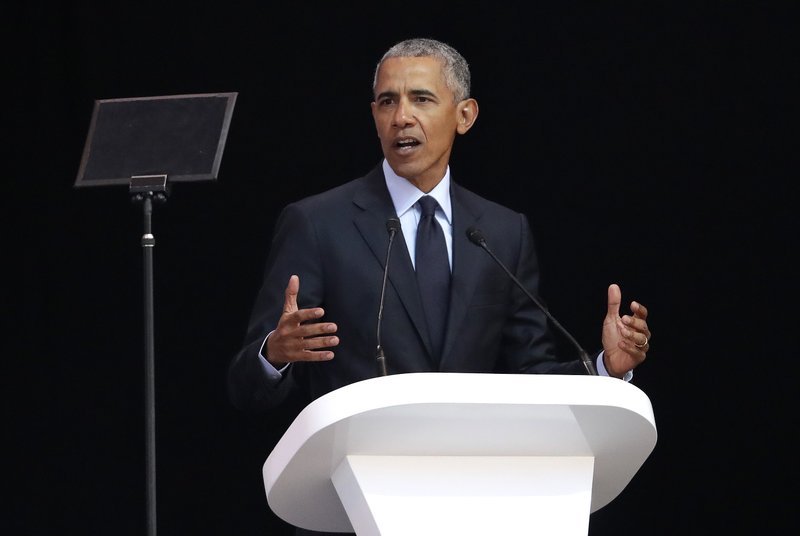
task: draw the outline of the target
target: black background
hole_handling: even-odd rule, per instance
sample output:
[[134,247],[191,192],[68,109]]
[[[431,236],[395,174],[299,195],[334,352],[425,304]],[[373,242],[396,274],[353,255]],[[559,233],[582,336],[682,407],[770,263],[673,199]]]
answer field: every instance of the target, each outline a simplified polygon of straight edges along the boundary
[[217,182],[178,184],[154,213],[158,524],[160,534],[291,534],[266,506],[260,467],[292,417],[291,412],[258,417],[240,414],[229,405],[224,388],[225,369],[242,338],[263,265],[274,220],[282,204],[362,175],[380,160],[380,149],[369,110],[373,69],[384,49],[402,38],[427,35],[451,43],[469,59],[481,112],[475,128],[457,142],[451,167],[455,181],[530,216],[542,261],[544,297],[556,317],[588,348],[597,348],[608,283],[619,282],[626,302],[637,298],[651,309],[652,349],[633,380],[652,400],[659,436],[652,455],[619,497],[591,517],[590,534],[785,534],[797,529],[795,463],[790,433],[796,422],[795,276],[787,260],[796,249],[796,113],[797,60],[792,41],[797,25],[785,2],[572,4],[504,8],[500,4],[282,5],[244,8],[226,3],[63,3],[48,7],[33,4],[8,13],[4,118],[4,267],[4,384],[6,419],[7,534],[145,534],[145,497],[142,212],[123,187],[73,188],[95,99],[232,91],[239,93]]

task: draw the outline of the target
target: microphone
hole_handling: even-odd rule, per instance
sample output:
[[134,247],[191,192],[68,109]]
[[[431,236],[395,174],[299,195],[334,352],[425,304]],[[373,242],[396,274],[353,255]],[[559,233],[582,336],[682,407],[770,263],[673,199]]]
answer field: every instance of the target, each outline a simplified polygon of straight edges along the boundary
[[487,242],[481,230],[471,226],[467,231],[467,236],[470,241],[485,250],[513,281],[527,296],[547,317],[558,329],[577,349],[584,366],[590,375],[599,375],[594,364],[588,354],[568,331],[553,317],[549,311],[537,298],[532,295],[491,250],[488,246]]
[[386,360],[383,348],[381,344],[381,324],[383,313],[385,291],[387,283],[390,257],[393,241],[397,233],[401,228],[400,220],[395,217],[387,219],[386,226],[389,237],[385,261],[377,320],[376,338],[377,342],[376,353],[376,358],[379,376],[387,376]]

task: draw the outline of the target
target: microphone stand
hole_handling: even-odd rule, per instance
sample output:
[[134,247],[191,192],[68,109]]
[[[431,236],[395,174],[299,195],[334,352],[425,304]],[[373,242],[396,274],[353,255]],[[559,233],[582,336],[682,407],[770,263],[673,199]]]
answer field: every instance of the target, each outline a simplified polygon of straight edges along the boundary
[[384,267],[379,307],[377,320],[376,337],[377,344],[376,351],[376,359],[378,367],[378,376],[385,376],[388,374],[387,370],[385,353],[381,344],[381,324],[383,312],[385,292],[388,276],[389,263],[393,240],[397,232],[400,228],[400,221],[396,218],[390,218],[386,224],[389,237]]
[[471,227],[467,232],[468,239],[486,251],[493,259],[505,272],[509,276],[519,289],[523,291],[526,295],[546,316],[571,343],[577,350],[581,360],[585,368],[590,375],[599,375],[595,366],[588,354],[566,328],[564,328],[542,303],[530,292],[524,286],[495,254],[489,247],[485,238],[479,230]]
[[169,188],[166,175],[134,176],[131,180],[129,190],[132,195],[132,201],[143,203],[143,213],[144,227],[141,242],[144,265],[144,316],[145,428],[146,454],[146,524],[148,536],[156,536],[157,531],[156,502],[156,439],[155,416],[155,361],[153,256],[155,240],[152,230],[152,217],[153,201],[162,202],[166,201]]

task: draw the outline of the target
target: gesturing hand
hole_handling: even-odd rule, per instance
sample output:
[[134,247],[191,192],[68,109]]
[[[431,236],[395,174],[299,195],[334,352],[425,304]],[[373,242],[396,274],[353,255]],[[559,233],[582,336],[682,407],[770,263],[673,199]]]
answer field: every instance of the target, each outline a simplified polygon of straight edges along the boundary
[[602,332],[602,343],[604,350],[604,364],[610,375],[622,378],[626,372],[631,370],[643,362],[650,347],[651,333],[647,323],[648,310],[645,306],[635,301],[631,302],[631,315],[620,316],[621,292],[619,285],[613,284],[608,287],[608,306]]
[[299,361],[321,361],[333,359],[334,355],[332,351],[319,349],[332,347],[338,345],[339,341],[338,337],[330,334],[337,332],[337,327],[335,323],[315,322],[304,324],[304,322],[321,318],[325,311],[321,308],[298,309],[297,300],[300,282],[298,275],[292,275],[286,287],[283,311],[277,326],[268,339],[266,345],[266,358],[277,369],[290,362]]

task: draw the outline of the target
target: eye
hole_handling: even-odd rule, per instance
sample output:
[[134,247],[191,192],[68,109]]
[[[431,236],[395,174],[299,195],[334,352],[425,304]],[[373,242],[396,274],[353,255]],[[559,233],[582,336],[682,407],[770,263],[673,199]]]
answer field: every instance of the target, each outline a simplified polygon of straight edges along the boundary
[[378,100],[378,104],[381,106],[389,106],[394,104],[394,99],[390,97],[386,97]]

